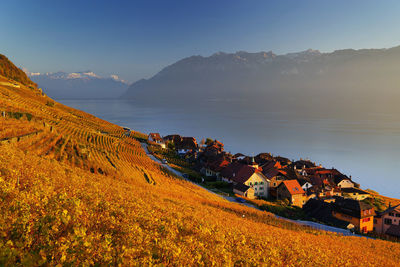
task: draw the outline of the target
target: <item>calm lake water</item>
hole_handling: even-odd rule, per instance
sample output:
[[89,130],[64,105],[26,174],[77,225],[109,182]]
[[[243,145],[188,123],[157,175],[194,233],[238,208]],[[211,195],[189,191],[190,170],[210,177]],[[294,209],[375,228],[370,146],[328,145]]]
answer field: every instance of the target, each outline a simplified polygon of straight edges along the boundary
[[177,133],[186,136],[193,136],[200,140],[208,137],[220,140],[225,144],[225,150],[235,153],[239,152],[249,155],[256,155],[261,152],[268,152],[293,159],[307,158],[327,168],[334,167],[353,178],[364,189],[370,188],[380,193],[391,197],[400,198],[400,182],[398,169],[400,158],[400,121],[397,116],[381,114],[369,114],[361,119],[341,119],[318,115],[309,116],[299,115],[295,112],[273,112],[260,109],[248,109],[245,105],[234,108],[224,109],[219,102],[211,101],[198,108],[159,108],[140,106],[132,102],[121,100],[58,100],[64,104],[87,112],[113,123],[146,133],[153,132],[158,132],[162,135],[173,134]]

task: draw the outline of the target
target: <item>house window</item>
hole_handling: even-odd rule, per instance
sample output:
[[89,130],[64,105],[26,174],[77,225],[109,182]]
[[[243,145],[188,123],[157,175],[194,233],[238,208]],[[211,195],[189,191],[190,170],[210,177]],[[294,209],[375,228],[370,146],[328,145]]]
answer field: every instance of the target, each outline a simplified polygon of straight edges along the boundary
[[374,220],[374,224],[377,224],[377,220],[375,218]]
[[395,215],[397,216],[395,217],[400,217],[400,213]]
[[385,224],[390,225],[392,224],[392,219],[385,218],[384,221]]
[[254,185],[257,185],[259,183],[255,182]]
[[389,215],[390,216],[394,217],[394,213],[392,212],[390,212]]
[[361,221],[365,222],[369,222],[370,220],[370,218],[365,218]]
[[261,185],[265,183],[263,182],[258,183]]
[[263,190],[263,187],[260,187],[259,190]]
[[252,182],[249,182],[250,187],[252,184]]

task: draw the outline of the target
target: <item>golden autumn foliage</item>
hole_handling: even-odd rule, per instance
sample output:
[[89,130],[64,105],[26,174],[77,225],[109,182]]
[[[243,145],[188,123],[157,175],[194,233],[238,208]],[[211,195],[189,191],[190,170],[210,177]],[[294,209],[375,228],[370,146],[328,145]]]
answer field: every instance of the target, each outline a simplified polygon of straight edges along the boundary
[[354,237],[344,237],[331,233],[314,230],[277,219],[273,215],[238,204],[229,202],[191,183],[168,176],[159,166],[148,158],[141,146],[133,137],[135,133],[125,133],[122,128],[56,102],[54,106],[46,105],[48,98],[26,88],[15,88],[0,85],[0,111],[29,113],[33,116],[31,121],[7,117],[0,119],[0,134],[4,139],[0,144],[0,265],[119,265],[123,266],[161,264],[165,265],[240,266],[258,265],[279,266],[366,266],[396,266],[400,261],[400,244],[385,241]]
[[36,84],[31,81],[25,73],[25,72],[20,69],[13,64],[7,57],[1,54],[0,55],[0,75],[21,83],[27,86],[37,87],[36,86]]

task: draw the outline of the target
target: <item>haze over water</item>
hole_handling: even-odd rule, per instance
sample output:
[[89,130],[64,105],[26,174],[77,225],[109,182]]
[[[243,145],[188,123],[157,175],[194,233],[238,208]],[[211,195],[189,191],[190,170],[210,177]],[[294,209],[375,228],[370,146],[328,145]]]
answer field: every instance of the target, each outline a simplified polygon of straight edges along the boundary
[[266,111],[261,108],[254,108],[246,103],[238,103],[236,108],[232,108],[232,102],[226,109],[220,101],[209,101],[198,108],[177,107],[159,108],[138,105],[132,102],[121,100],[58,100],[64,104],[90,113],[113,123],[146,133],[153,132],[158,132],[162,135],[173,134],[177,133],[186,136],[193,136],[200,140],[208,137],[220,140],[225,144],[225,150],[234,154],[240,152],[251,156],[263,152],[268,152],[294,160],[307,158],[327,168],[334,167],[353,178],[364,189],[370,188],[386,196],[400,198],[400,181],[397,169],[400,156],[400,121],[398,116],[378,113],[366,114],[360,119],[349,119],[317,114],[304,116],[292,111],[279,112]]

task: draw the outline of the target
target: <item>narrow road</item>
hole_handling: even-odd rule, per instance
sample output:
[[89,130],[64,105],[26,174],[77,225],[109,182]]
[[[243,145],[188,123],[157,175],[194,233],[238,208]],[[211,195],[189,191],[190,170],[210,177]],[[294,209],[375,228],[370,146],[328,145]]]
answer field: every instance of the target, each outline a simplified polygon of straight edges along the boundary
[[[281,216],[275,215],[275,217],[283,220],[302,225],[311,227],[318,230],[322,230],[330,232],[338,233],[344,236],[353,236],[369,238],[361,235],[357,235],[346,229],[338,228],[310,221],[294,220],[289,219]],[[258,207],[249,203],[243,203],[239,202],[233,197],[220,195],[196,183],[185,178],[182,173],[174,169],[167,164],[162,163],[162,162],[151,154],[148,149],[146,143],[141,143],[142,147],[145,151],[148,156],[154,161],[158,163],[166,168],[178,176],[208,191],[209,192],[214,194],[229,201],[247,206],[253,208],[260,210]]]

